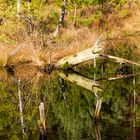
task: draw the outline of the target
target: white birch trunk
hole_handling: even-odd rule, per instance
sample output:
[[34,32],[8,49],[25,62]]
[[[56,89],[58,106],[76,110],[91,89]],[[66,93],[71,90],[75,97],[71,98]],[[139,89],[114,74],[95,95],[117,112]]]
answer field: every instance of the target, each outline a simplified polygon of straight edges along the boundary
[[21,0],[17,0],[17,16],[19,16],[21,4]]
[[60,30],[60,29],[63,25],[64,23],[64,19],[66,12],[66,10],[67,0],[64,0],[62,6],[61,14],[58,25],[56,29],[52,35],[55,37],[59,34]]

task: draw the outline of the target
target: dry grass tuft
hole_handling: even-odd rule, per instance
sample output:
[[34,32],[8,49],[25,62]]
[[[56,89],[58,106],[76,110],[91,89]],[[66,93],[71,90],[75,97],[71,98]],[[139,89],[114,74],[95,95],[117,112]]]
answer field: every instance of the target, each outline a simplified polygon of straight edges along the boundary
[[[83,28],[79,29],[72,28],[70,29],[66,29],[64,30],[63,28],[62,34],[56,39],[55,44],[53,41],[53,43],[49,45],[48,50],[52,50],[50,51],[51,55],[51,59],[52,63],[56,63],[59,59],[67,55],[69,55],[83,50],[87,48],[92,47],[94,43],[97,38],[97,34],[96,33],[91,31],[87,28]],[[48,55],[45,57],[48,58],[49,52]]]
[[[33,65],[40,66],[44,64],[44,63],[41,59],[42,56],[45,52],[44,53],[40,47],[34,47],[32,43],[30,42],[24,42],[24,43],[16,45],[10,46],[12,45],[4,45],[0,47],[0,61],[1,65],[4,65],[5,63],[10,64],[16,65],[18,64],[27,63],[29,62],[33,64]],[[11,53],[13,53],[20,45],[20,48],[17,53],[12,56],[11,57]]]

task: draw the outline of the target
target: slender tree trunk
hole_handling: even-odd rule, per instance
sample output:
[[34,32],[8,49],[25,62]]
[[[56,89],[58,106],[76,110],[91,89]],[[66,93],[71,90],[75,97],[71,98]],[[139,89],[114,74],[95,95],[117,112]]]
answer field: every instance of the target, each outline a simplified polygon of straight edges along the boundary
[[64,26],[64,19],[66,12],[67,0],[64,0],[62,5],[62,9],[60,18],[59,22],[59,26]]
[[54,33],[53,34],[54,37],[58,35],[60,31],[60,29],[63,25],[64,27],[64,19],[66,12],[67,0],[64,0],[62,6],[61,14],[58,25]]
[[21,4],[21,0],[17,0],[17,16],[19,16]]
[[77,4],[75,2],[74,6],[74,10],[73,23],[74,27],[76,24],[76,20],[77,8]]
[[[94,59],[94,69],[96,69],[96,56]],[[94,71],[94,81],[96,81],[96,73]]]

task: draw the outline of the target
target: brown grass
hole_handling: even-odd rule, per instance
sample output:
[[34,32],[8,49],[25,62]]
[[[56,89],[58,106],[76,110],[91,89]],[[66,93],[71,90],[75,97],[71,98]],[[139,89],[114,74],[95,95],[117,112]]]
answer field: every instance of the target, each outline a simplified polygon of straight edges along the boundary
[[76,53],[77,52],[81,51],[87,48],[92,47],[94,43],[97,38],[97,34],[95,32],[91,32],[88,28],[82,28],[78,29],[73,28],[69,29],[63,29],[62,34],[56,39],[55,43],[50,43],[48,49],[49,53],[46,55],[46,59],[48,58],[51,53],[51,62],[54,63],[55,63],[60,59],[65,56]]
[[[77,29],[70,25],[66,28],[61,30],[61,35],[56,38],[52,38],[49,34],[44,34],[39,32],[37,24],[40,22],[36,21],[35,26],[36,24],[36,29],[29,36],[27,29],[24,24],[17,21],[16,22],[8,20],[4,25],[5,29],[1,27],[1,33],[6,35],[10,39],[16,41],[12,44],[0,43],[0,65],[3,65],[7,60],[9,54],[16,48],[20,45],[23,46],[15,56],[7,63],[16,65],[20,64],[29,63],[35,66],[39,66],[50,63],[56,63],[60,59],[65,56],[81,51],[87,48],[92,47],[95,41],[100,34],[104,34],[105,42],[107,43],[106,47],[117,47],[118,44],[126,42],[131,44],[135,44],[139,49],[140,43],[140,35],[136,35],[140,32],[140,13],[139,6],[137,5],[132,7],[130,12],[124,16],[121,15],[123,11],[112,12],[104,17],[106,24],[105,29],[102,31],[95,26],[93,22],[93,27],[89,28],[85,27],[81,27]],[[49,16],[50,12],[54,9],[56,9],[56,12],[60,13],[60,9],[55,7],[50,6],[47,10],[44,6],[41,12],[43,18]],[[91,10],[95,11],[90,7],[90,9],[85,10],[85,14],[92,14]],[[125,8],[127,10],[129,8],[127,4]],[[15,24],[17,24],[17,28],[15,28]],[[13,28],[9,28],[11,24]],[[43,47],[45,43],[45,48]],[[98,25],[99,27],[99,22]],[[8,31],[7,29],[8,26]]]

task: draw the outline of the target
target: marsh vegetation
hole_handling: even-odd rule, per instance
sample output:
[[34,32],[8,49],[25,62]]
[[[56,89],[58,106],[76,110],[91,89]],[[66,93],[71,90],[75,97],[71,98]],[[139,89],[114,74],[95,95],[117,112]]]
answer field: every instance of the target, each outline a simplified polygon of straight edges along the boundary
[[43,139],[69,140],[90,139],[102,140],[113,139],[131,139],[135,140],[140,139],[138,132],[140,127],[139,118],[140,111],[139,108],[140,100],[139,96],[140,92],[140,56],[140,5],[139,0],[55,0],[31,0],[27,1],[23,0],[0,0],[0,139],[26,139],[30,140]]

